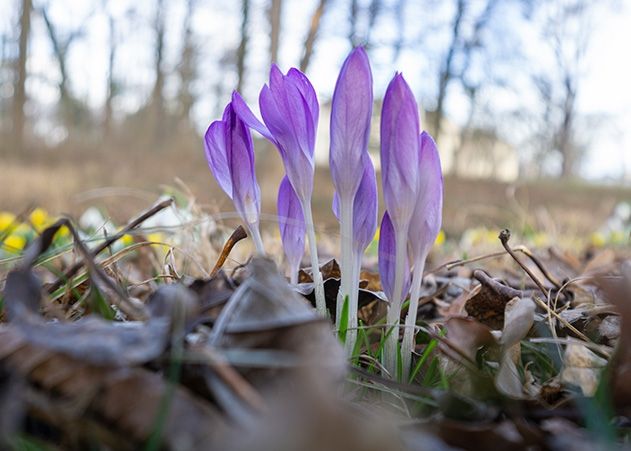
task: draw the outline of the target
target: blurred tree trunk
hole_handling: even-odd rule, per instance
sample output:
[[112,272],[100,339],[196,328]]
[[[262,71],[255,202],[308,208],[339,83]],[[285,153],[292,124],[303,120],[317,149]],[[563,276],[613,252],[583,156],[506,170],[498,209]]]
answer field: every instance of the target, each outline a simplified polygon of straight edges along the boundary
[[244,84],[245,70],[245,60],[247,55],[248,35],[248,26],[249,18],[250,0],[242,0],[242,18],[240,31],[241,35],[241,38],[239,46],[237,50],[237,74],[238,78],[237,87],[237,91],[241,92]]
[[382,0],[372,0],[369,7],[368,27],[367,28],[364,44],[368,50],[372,47],[371,37],[371,33],[375,26],[378,17],[382,9]]
[[395,7],[395,18],[397,30],[397,37],[393,46],[393,57],[392,62],[396,63],[399,57],[403,47],[405,38],[405,10],[406,0],[398,0]]
[[440,70],[438,90],[433,127],[433,136],[438,144],[440,138],[442,119],[444,112],[444,104],[449,83],[453,76],[453,70],[452,66],[461,35],[461,26],[467,5],[466,0],[457,0],[456,10],[454,16],[451,28],[451,39],[444,61]]
[[116,85],[114,75],[114,68],[117,49],[117,39],[115,31],[115,19],[110,15],[108,15],[109,35],[108,73],[107,84],[107,91],[104,108],[103,131],[104,138],[109,138],[111,134],[113,111],[113,103],[116,93]]
[[357,21],[359,10],[358,0],[351,0],[350,6],[349,19],[349,28],[348,41],[352,49],[357,45]]
[[70,80],[67,65],[67,59],[70,47],[74,43],[76,39],[83,35],[84,30],[82,25],[62,36],[55,25],[51,20],[45,6],[41,10],[41,15],[44,20],[55,58],[56,58],[60,76],[58,84],[60,113],[62,121],[69,133],[80,128],[89,123],[89,112],[85,106],[78,99],[74,97],[70,89]]
[[558,148],[562,159],[561,172],[561,176],[565,178],[574,175],[577,157],[577,151],[574,138],[574,119],[576,107],[576,79],[568,72],[564,78],[564,98],[562,108],[562,118],[558,134]]
[[270,63],[276,63],[278,60],[278,55],[280,39],[282,8],[282,0],[271,0],[269,12],[270,28]]
[[320,0],[318,5],[314,11],[311,18],[310,25],[305,41],[303,55],[300,62],[300,69],[302,72],[306,72],[310,62],[313,52],[315,43],[320,26],[322,17],[324,13],[328,0]]
[[22,0],[19,27],[20,25],[19,44],[19,49],[15,81],[13,103],[13,115],[12,122],[14,132],[15,146],[15,150],[19,152],[23,149],[24,143],[25,112],[26,96],[26,89],[28,48],[28,43],[30,32],[32,5],[32,0]]
[[153,123],[151,124],[153,129],[154,144],[158,144],[163,143],[163,138],[165,134],[164,125],[165,120],[164,101],[164,89],[165,75],[163,67],[165,34],[164,7],[164,0],[157,0],[154,22],[155,43],[154,54],[154,71],[155,77],[154,85],[152,89],[150,104],[150,116]]
[[191,111],[194,105],[194,97],[192,91],[192,85],[196,77],[196,52],[192,27],[192,21],[195,5],[195,0],[188,0],[186,14],[184,20],[184,31],[182,53],[181,60],[178,69],[180,84],[178,95],[179,112],[180,120],[190,124],[190,119]]

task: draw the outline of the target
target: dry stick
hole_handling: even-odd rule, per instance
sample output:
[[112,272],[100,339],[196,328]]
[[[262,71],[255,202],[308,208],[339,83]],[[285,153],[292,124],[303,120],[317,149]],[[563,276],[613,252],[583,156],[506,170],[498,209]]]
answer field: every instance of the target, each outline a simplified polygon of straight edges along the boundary
[[225,243],[221,253],[214,267],[210,273],[209,277],[214,277],[217,273],[223,266],[234,246],[240,241],[246,238],[247,234],[245,230],[242,225],[239,225],[233,232]]
[[513,251],[508,244],[511,235],[510,230],[504,229],[499,233],[499,238],[503,246],[508,253],[529,276],[543,293],[544,293],[549,300],[550,296],[550,290],[546,289],[540,280],[536,277],[533,272],[519,260],[516,255]]
[[[444,263],[437,267],[425,273],[425,275],[434,274],[443,269],[449,270],[459,266],[464,266],[470,263],[474,263],[483,260],[505,256],[507,254],[503,251],[502,251],[469,258],[471,259],[463,259],[455,260]],[[526,253],[527,249],[523,246],[518,246],[512,250]]]
[[[510,239],[510,232],[507,228],[500,232],[499,239],[506,250],[511,256],[530,277],[544,294],[545,294],[549,303],[550,299],[550,291],[546,289],[538,278],[517,258],[515,253],[513,252],[508,244],[508,240]],[[544,302],[536,296],[533,296],[535,302],[541,307],[548,312],[548,314],[553,316],[567,328],[586,342],[590,342],[591,340],[562,317],[553,309],[552,309],[548,303]]]
[[[122,229],[117,233],[113,235],[98,246],[91,252],[92,259],[95,257],[101,252],[106,249],[123,236],[140,225],[145,221],[173,203],[173,199],[169,198],[158,203],[131,221]],[[75,275],[85,265],[85,259],[76,263],[65,272],[64,274],[48,287],[48,293],[52,293],[61,287],[64,283]]]
[[536,256],[528,249],[522,246],[521,252],[530,258],[530,259],[537,267],[546,278],[549,281],[555,286],[558,290],[562,288],[562,284],[550,273]]

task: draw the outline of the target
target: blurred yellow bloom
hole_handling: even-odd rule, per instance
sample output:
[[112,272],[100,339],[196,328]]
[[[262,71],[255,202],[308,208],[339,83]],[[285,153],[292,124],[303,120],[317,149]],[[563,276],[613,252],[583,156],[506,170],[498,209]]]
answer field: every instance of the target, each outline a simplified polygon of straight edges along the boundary
[[57,231],[56,236],[59,237],[66,237],[70,235],[70,232],[68,228],[64,225]]
[[591,235],[590,240],[592,245],[596,247],[601,247],[605,245],[607,240],[604,234],[600,232],[596,232]]
[[629,240],[629,235],[627,235],[624,231],[620,230],[615,230],[610,233],[609,240],[612,244],[614,244],[618,245],[627,243]]
[[29,219],[31,223],[36,230],[36,231],[40,232],[52,223],[51,219],[47,212],[43,209],[38,207],[33,210],[29,216]]
[[128,234],[126,234],[122,236],[120,240],[120,243],[125,247],[132,245],[134,243],[134,239],[132,235]]
[[10,252],[15,252],[23,249],[27,242],[23,236],[13,233],[5,238],[3,244],[4,249]]
[[163,243],[165,241],[165,237],[164,234],[157,232],[153,233],[151,233],[147,235],[147,240],[153,242]]
[[539,233],[535,233],[532,237],[532,242],[535,247],[543,247],[548,245],[549,243],[549,238],[547,234],[543,232],[537,232]]
[[445,234],[444,230],[441,229],[438,234],[434,243],[435,246],[440,246],[444,244],[445,240]]
[[154,245],[158,250],[163,255],[167,253],[169,249],[169,245],[161,244],[166,242],[166,236],[162,233],[157,232],[151,233],[146,235],[147,241],[159,244]]
[[3,232],[5,230],[15,222],[16,218],[14,214],[7,212],[0,212],[0,232]]

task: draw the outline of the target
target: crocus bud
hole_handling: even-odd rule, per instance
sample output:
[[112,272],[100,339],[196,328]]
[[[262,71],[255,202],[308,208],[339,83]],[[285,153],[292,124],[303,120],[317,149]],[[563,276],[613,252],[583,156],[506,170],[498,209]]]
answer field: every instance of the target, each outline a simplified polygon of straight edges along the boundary
[[359,186],[363,173],[362,156],[367,152],[373,105],[372,76],[368,58],[363,48],[359,47],[353,50],[345,61],[338,77],[332,100],[330,127],[331,134],[329,159],[332,178],[338,196],[345,197],[352,200]]
[[435,142],[425,130],[420,136],[419,179],[419,189],[416,204],[411,221],[408,235],[410,246],[410,256],[413,264],[424,262],[440,230],[442,219],[443,187],[443,180],[440,159]]
[[254,161],[254,150],[251,135],[248,127],[235,113],[231,103],[225,107],[222,119],[211,123],[206,133],[204,142],[206,156],[209,166],[219,185],[232,200],[238,213],[246,224],[258,236],[258,226],[260,211],[260,190],[256,179]]
[[282,242],[288,265],[290,269],[291,279],[295,283],[299,268],[300,263],[304,253],[306,228],[302,208],[299,200],[287,178],[288,177],[284,177],[280,185],[278,194],[277,209],[280,232]]
[[409,291],[410,281],[410,268],[409,259],[405,255],[402,275],[403,279],[403,291],[395,296],[394,290],[396,273],[396,244],[395,229],[388,212],[385,212],[381,224],[379,237],[378,256],[378,264],[381,283],[384,292],[389,300],[396,299],[404,299]]
[[396,232],[407,233],[407,228],[416,203],[416,195],[418,187],[419,137],[419,120],[418,111],[414,95],[401,74],[397,74],[390,83],[385,94],[382,111],[381,126],[381,166],[382,182],[385,204]]
[[272,65],[269,84],[263,86],[259,98],[259,105],[264,124],[259,121],[239,95],[233,94],[235,109],[242,120],[272,142],[278,149],[284,164],[287,176],[302,203],[310,200],[313,187],[314,162],[313,158],[319,113],[319,108],[315,91],[306,76],[296,69],[291,69],[285,76],[277,66]]

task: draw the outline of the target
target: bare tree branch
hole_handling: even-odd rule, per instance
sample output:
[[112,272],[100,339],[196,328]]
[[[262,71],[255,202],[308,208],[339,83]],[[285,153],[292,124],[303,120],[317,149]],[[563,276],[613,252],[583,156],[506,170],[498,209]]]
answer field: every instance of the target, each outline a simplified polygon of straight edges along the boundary
[[324,13],[328,0],[320,0],[318,5],[312,15],[309,29],[304,46],[304,52],[300,62],[300,69],[302,72],[306,72],[310,62],[322,17]]

